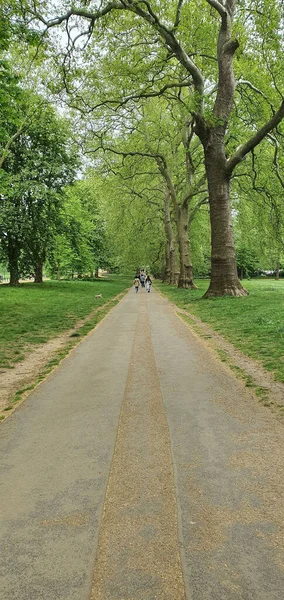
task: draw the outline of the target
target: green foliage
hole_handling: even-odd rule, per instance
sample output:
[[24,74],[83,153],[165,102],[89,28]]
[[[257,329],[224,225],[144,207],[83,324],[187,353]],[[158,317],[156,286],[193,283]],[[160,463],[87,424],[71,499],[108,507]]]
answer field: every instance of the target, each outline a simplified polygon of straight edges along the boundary
[[67,123],[56,115],[55,111],[39,97],[30,94],[25,96],[24,106],[18,105],[18,109],[22,108],[23,114],[28,99],[33,108],[34,116],[27,121],[24,129],[13,143],[4,164],[5,171],[1,171],[4,184],[0,209],[0,240],[2,251],[11,266],[11,257],[13,253],[14,267],[18,270],[21,260],[22,272],[35,271],[38,265],[42,265],[45,260],[48,248],[60,224],[58,213],[61,202],[62,188],[73,179],[77,162],[74,153],[70,147],[70,134]]
[[284,262],[284,221],[283,198],[283,188],[278,175],[282,171],[283,161],[283,150],[279,147],[278,159],[279,167],[279,173],[273,163],[275,152],[274,140],[268,140],[254,153],[253,162],[253,176],[237,177],[233,184],[234,196],[233,204],[234,208],[234,223],[236,235],[237,248],[245,248],[247,252],[257,256],[258,261],[254,261],[256,267],[261,269],[272,270],[276,268],[277,264]]
[[[147,173],[149,168],[151,173],[155,173],[152,163],[146,167],[142,161],[134,157],[125,166],[121,172],[121,176],[115,175],[104,177],[94,176],[98,202],[105,220],[106,235],[112,256],[112,266],[118,266],[123,272],[127,271],[135,272],[138,265],[148,265],[150,269],[154,267],[160,269],[164,248],[162,215],[160,211],[160,201],[156,186],[159,185],[153,175],[150,183]],[[137,178],[137,183],[134,191],[132,183],[132,177],[138,170],[141,174]]]
[[81,181],[77,181],[74,185],[66,188],[60,213],[61,225],[61,230],[56,236],[48,254],[49,270],[52,276],[59,277],[63,275],[71,277],[75,274],[81,276],[87,273],[91,275],[100,268],[108,268],[112,266],[112,251],[106,237],[105,226],[105,221],[99,206],[95,180],[88,178]]
[[255,276],[256,272],[259,267],[259,260],[257,254],[254,250],[249,249],[245,247],[237,247],[237,253],[236,251],[237,260],[237,264],[239,275],[242,279]]
[[[40,212],[43,227],[37,229],[39,238],[48,233],[45,245],[52,273],[92,272],[97,266],[124,265],[132,269],[141,262],[161,270],[165,244],[162,220],[164,184],[151,158],[120,157],[95,151],[102,143],[119,152],[139,151],[161,153],[165,158],[180,204],[190,186],[186,175],[183,141],[188,134],[189,122],[203,100],[205,120],[208,126],[218,129],[224,122],[214,114],[218,77],[217,48],[220,18],[215,9],[203,0],[183,3],[176,31],[178,41],[202,73],[206,85],[203,98],[193,88],[192,79],[184,65],[160,36],[156,20],[148,22],[126,8],[133,8],[133,3],[124,3],[125,10],[113,11],[93,23],[92,35],[79,37],[65,52],[66,22],[49,31],[37,47],[42,24],[33,14],[34,9],[47,20],[66,11],[66,2],[49,3],[44,0],[0,3],[0,48],[4,52],[0,74],[0,127],[2,150],[23,123],[23,115],[30,115],[29,111],[17,109],[23,105],[24,89],[34,84],[61,103],[69,104],[76,124],[76,136],[95,168],[94,181],[97,186],[98,204],[88,208],[82,201],[84,184],[68,191],[63,206],[57,195],[54,212]],[[233,26],[233,37],[240,44],[234,58],[234,70],[237,81],[236,94],[226,133],[226,153],[227,159],[274,114],[283,96],[281,0],[248,0],[237,3]],[[251,272],[258,261],[261,267],[272,268],[283,261],[283,126],[279,126],[254,154],[252,162],[248,157],[237,168],[238,178],[233,183],[234,222],[240,266]],[[191,251],[196,274],[207,274],[210,240],[207,207],[202,206],[191,225]],[[177,3],[151,0],[143,8],[151,7],[170,31],[174,28]],[[22,202],[16,200],[13,214],[5,215],[20,245],[27,235]],[[39,217],[33,206],[45,192],[38,180],[31,190],[22,188],[22,196],[30,198],[30,214]],[[202,149],[193,134],[193,162],[197,181],[203,170]],[[90,20],[70,18],[70,38],[87,30]],[[36,161],[36,151],[22,173],[28,183],[43,164]],[[1,172],[1,184],[3,191],[19,185],[19,180]],[[95,9],[91,3],[78,0],[75,8]],[[201,196],[192,196],[190,210],[194,211]],[[7,63],[8,48],[14,67]],[[29,65],[27,78],[23,74],[25,64]],[[21,85],[14,66],[19,66]],[[55,194],[66,184],[61,180]],[[24,261],[31,263],[30,250]],[[56,225],[55,213],[61,215]],[[37,243],[33,255],[40,251]],[[11,152],[6,161],[11,165]],[[173,87],[179,83],[185,87]],[[46,229],[47,222],[53,225]]]

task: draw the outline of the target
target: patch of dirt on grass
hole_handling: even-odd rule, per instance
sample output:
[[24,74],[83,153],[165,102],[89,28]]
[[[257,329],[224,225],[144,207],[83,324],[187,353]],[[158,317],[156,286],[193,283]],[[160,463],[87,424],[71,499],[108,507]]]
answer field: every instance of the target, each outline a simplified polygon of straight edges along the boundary
[[220,359],[241,378],[246,382],[247,387],[255,388],[256,393],[262,401],[272,406],[284,406],[284,384],[276,381],[271,373],[264,369],[260,362],[258,362],[245,355],[230,342],[193,314],[185,310],[173,305],[177,314],[183,316],[187,317],[193,322],[188,324],[193,333],[202,338],[203,343],[210,349],[217,353]]
[[3,369],[1,373],[0,390],[1,388],[0,409],[0,413],[8,406],[9,402],[19,389],[24,388],[32,384],[39,375],[48,361],[53,358],[55,353],[60,350],[63,349],[69,339],[70,334],[65,333],[53,339],[46,343],[39,346],[32,350],[24,360],[16,364],[14,368],[10,369]]
[[[64,350],[68,351],[71,347],[80,342],[80,334],[78,330],[92,319],[96,314],[106,310],[112,303],[120,300],[126,292],[122,292],[94,310],[85,318],[77,322],[75,326],[71,329],[41,345],[38,345],[27,349],[28,355],[23,361],[16,363],[14,367],[9,369],[2,368],[0,372],[0,418],[2,419],[10,414],[12,409],[7,411],[11,401],[17,392],[26,388],[32,387],[43,373],[48,363],[54,359],[54,367],[59,362],[58,357],[61,352],[64,354]],[[13,404],[13,409],[16,405],[17,404]]]

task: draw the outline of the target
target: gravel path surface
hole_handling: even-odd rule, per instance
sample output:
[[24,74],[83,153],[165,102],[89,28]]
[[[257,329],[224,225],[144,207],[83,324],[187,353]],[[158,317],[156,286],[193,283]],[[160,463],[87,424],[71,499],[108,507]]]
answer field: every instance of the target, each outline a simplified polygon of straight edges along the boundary
[[172,306],[155,292],[135,294],[132,289],[123,300],[1,426],[0,431],[0,448],[2,468],[0,497],[1,537],[0,600],[262,600],[282,600],[284,586],[284,460],[283,425],[269,409],[260,405],[256,398],[208,350],[176,315]]

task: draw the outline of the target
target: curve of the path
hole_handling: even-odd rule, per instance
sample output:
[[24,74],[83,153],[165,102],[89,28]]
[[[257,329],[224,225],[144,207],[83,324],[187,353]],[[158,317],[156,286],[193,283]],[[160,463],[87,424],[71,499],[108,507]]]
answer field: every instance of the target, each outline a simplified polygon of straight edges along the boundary
[[258,403],[256,399],[196,338],[167,301],[154,292],[148,294],[140,289],[137,295],[132,289],[120,303],[2,425],[0,431],[1,479],[0,503],[1,537],[0,600],[277,600],[282,598],[284,585],[283,426],[272,412]]

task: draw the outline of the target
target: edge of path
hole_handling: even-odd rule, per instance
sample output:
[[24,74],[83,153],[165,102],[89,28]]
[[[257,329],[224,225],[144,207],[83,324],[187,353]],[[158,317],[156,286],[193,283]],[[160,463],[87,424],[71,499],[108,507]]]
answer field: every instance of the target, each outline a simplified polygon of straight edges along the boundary
[[91,334],[113,308],[117,305],[130,289],[128,286],[127,288],[109,300],[104,304],[94,309],[85,317],[77,322],[72,328],[57,336],[52,338],[47,342],[38,346],[30,352],[26,358],[10,370],[1,376],[1,381],[0,388],[1,392],[0,415],[0,424],[9,417],[41,382],[45,380],[48,376],[74,348],[78,346],[85,337]]
[[246,355],[236,348],[233,344],[203,321],[198,317],[186,310],[179,307],[168,299],[167,295],[155,288],[156,293],[160,294],[173,308],[177,316],[182,319],[189,328],[192,334],[196,336],[208,350],[212,352],[217,360],[221,361],[237,378],[243,380],[245,387],[251,388],[260,403],[283,414],[284,416],[284,385],[280,382],[275,381],[269,371],[265,370],[261,364]]

